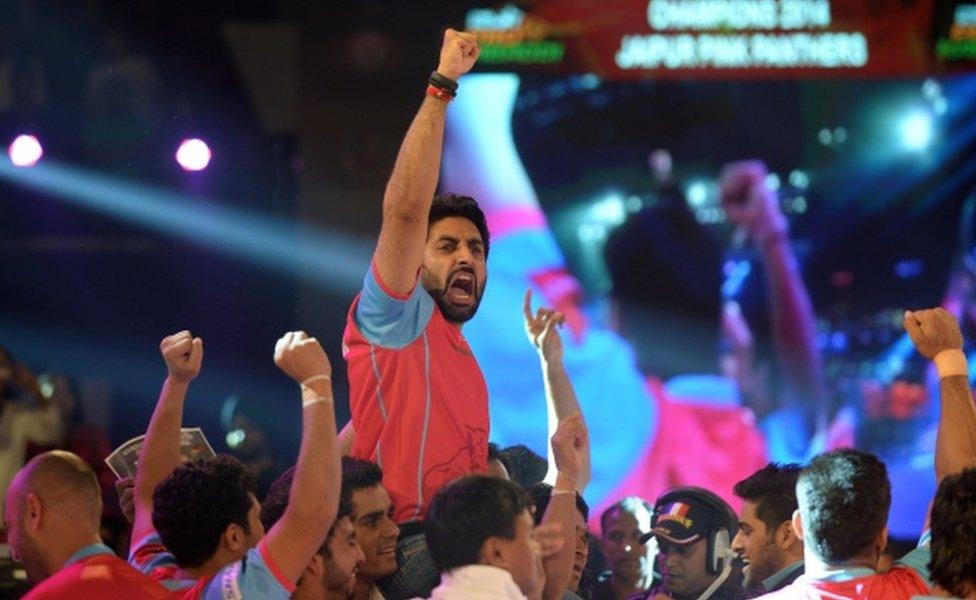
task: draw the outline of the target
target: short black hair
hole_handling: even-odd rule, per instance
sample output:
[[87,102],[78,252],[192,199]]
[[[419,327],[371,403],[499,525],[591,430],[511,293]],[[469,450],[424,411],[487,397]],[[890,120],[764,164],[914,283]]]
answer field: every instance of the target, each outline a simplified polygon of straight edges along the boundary
[[523,444],[519,444],[501,450],[501,454],[504,458],[511,480],[524,487],[534,484],[543,480],[548,470],[548,463],[546,459],[539,455]]
[[531,511],[532,500],[528,493],[516,483],[487,475],[469,475],[456,480],[437,493],[428,508],[424,525],[424,529],[429,550],[439,572],[443,573],[465,566],[478,564],[482,547],[489,538],[496,537],[513,540],[516,535],[516,521],[525,510]]
[[625,497],[606,508],[600,515],[601,534],[605,533],[607,526],[607,522],[613,513],[620,512],[636,513],[637,510],[643,509],[650,515],[654,514],[653,506],[644,499],[638,496],[633,495]]
[[[292,466],[280,475],[272,484],[261,506],[260,519],[266,531],[270,529],[283,515],[287,507],[296,467]],[[347,495],[347,490],[343,488],[339,502],[337,515],[319,551],[324,556],[329,557],[328,544],[332,539],[335,529],[335,524],[342,518],[351,515],[351,491]]]
[[254,494],[254,484],[245,466],[235,458],[222,454],[211,458],[198,460],[178,466],[154,491],[152,521],[157,533],[180,567],[191,568],[200,566],[214,554],[227,527],[233,524],[240,525],[247,535],[251,533],[248,516]]
[[[553,487],[549,484],[543,482],[539,482],[526,487],[526,490],[533,499],[535,510],[533,514],[534,519],[537,525],[540,523],[551,499]],[[589,517],[589,508],[586,502],[580,494],[576,492],[575,497],[575,503],[577,509],[583,517],[584,521],[588,521]]]
[[764,524],[768,533],[774,532],[783,522],[789,522],[798,506],[796,492],[796,484],[803,466],[795,463],[783,464],[772,462],[734,485],[733,491],[736,496],[746,501],[755,503],[757,516]]
[[829,564],[845,562],[857,557],[868,549],[886,525],[891,502],[890,484],[885,465],[880,459],[869,453],[853,449],[842,449],[819,455],[800,473],[797,486],[797,499],[801,513],[805,544],[822,560]]
[[341,460],[343,495],[351,498],[352,492],[382,484],[383,474],[382,468],[376,462],[344,455]]
[[932,581],[956,597],[962,598],[976,590],[976,508],[976,468],[971,468],[959,473],[946,477],[939,486],[931,511],[931,560],[929,565]]
[[444,218],[455,217],[462,217],[472,222],[478,230],[484,245],[485,257],[489,255],[490,243],[490,236],[485,214],[474,199],[470,197],[451,193],[436,195],[430,209],[428,220],[428,228]]
[[508,458],[497,444],[492,442],[488,444],[488,461],[497,460],[503,465],[511,477],[512,468]]

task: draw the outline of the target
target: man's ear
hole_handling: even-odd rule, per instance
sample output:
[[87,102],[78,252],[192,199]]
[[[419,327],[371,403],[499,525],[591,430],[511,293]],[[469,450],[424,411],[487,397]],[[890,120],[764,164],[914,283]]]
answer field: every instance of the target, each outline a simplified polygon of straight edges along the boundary
[[245,537],[243,529],[241,526],[235,523],[231,523],[225,530],[223,537],[223,541],[227,548],[229,550],[234,553],[240,553],[245,551]]
[[874,548],[876,552],[878,557],[882,556],[888,544],[888,528],[886,524],[879,533],[874,542]]
[[34,492],[29,492],[25,500],[24,512],[25,522],[29,530],[36,533],[40,528],[46,517],[44,510],[43,504],[38,496]]
[[793,514],[791,523],[793,532],[800,541],[804,539],[802,519],[801,514],[799,509],[796,509]]
[[792,520],[781,523],[774,533],[774,539],[776,546],[783,550],[787,550],[795,544],[801,541],[794,530],[794,525]]
[[482,547],[480,555],[481,559],[481,564],[486,565],[493,566],[508,570],[508,566],[504,543],[502,539],[496,536],[492,536],[485,541]]
[[314,581],[322,578],[325,571],[324,557],[317,552],[312,557],[309,562],[299,580],[299,584],[303,578],[307,577]]

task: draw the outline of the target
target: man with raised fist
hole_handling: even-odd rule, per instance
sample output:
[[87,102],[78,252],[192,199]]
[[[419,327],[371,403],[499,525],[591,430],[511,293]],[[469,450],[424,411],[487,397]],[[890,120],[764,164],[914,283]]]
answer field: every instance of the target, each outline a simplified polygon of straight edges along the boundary
[[309,562],[321,546],[336,516],[341,483],[331,383],[331,364],[317,340],[300,331],[286,333],[275,345],[274,360],[277,366],[301,386],[302,412],[302,439],[294,479],[283,515],[266,534],[259,519],[260,508],[245,468],[238,460],[224,455],[180,465],[180,431],[184,401],[190,383],[199,374],[203,353],[203,341],[184,331],[165,338],[160,347],[169,372],[146,434],[137,472],[134,495],[135,516],[130,564],[171,589],[184,591],[185,598],[230,597],[289,598]]
[[[437,70],[431,74],[422,104],[403,141],[383,198],[383,221],[376,249],[361,292],[352,302],[343,341],[350,382],[351,425],[354,435],[351,456],[375,462],[383,467],[383,484],[393,497],[395,522],[402,525],[401,550],[423,542],[420,522],[433,495],[448,482],[465,474],[486,472],[489,423],[487,388],[479,366],[460,328],[475,315],[485,288],[489,235],[485,217],[474,198],[450,194],[435,196],[439,176],[446,112],[458,89],[458,79],[472,68],[481,50],[472,34],[447,29],[444,36]],[[384,589],[391,597],[425,595],[437,582],[437,573],[430,560],[422,569],[406,569],[426,582],[399,591]]]

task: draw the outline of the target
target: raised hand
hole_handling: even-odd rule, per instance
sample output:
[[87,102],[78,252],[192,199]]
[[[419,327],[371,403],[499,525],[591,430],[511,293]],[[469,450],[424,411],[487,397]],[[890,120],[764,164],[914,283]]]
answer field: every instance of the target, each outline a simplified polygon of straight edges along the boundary
[[203,355],[203,340],[198,337],[194,338],[189,331],[185,330],[162,339],[160,346],[160,350],[167,367],[169,378],[185,383],[192,381],[199,373],[201,368]]
[[473,67],[480,53],[480,48],[477,43],[475,35],[471,33],[461,32],[448,28],[445,32],[437,72],[444,76],[456,81]]
[[531,289],[527,289],[524,299],[523,310],[525,331],[530,343],[536,348],[546,361],[561,361],[563,357],[563,343],[557,328],[565,322],[565,317],[562,312],[540,307],[533,316],[531,307],[532,293]]
[[131,525],[134,523],[135,512],[134,493],[134,487],[135,483],[133,478],[129,477],[125,477],[117,480],[115,483],[115,488],[119,498],[119,505],[122,513],[127,522]]
[[942,308],[935,308],[926,310],[914,311],[906,311],[904,319],[904,326],[920,354],[931,360],[942,351],[955,349],[960,351],[963,347],[963,338],[958,323],[951,313]]
[[332,370],[329,358],[315,337],[310,337],[303,331],[285,333],[276,343],[274,354],[274,362],[281,370],[298,383],[304,382],[311,378],[319,376],[331,377]]
[[562,527],[560,523],[554,522],[537,525],[533,531],[532,537],[539,547],[539,552],[542,558],[546,558],[558,552],[564,545],[566,541],[565,537],[562,532]]
[[575,489],[584,463],[584,453],[588,451],[588,432],[581,413],[577,412],[561,421],[551,439],[553,454],[557,469],[556,487],[562,488]]
[[763,162],[755,160],[730,163],[724,167],[720,179],[720,199],[729,222],[745,229],[755,242],[763,243],[773,235],[785,232],[787,225],[786,219],[779,207],[777,195],[766,186],[767,169]]

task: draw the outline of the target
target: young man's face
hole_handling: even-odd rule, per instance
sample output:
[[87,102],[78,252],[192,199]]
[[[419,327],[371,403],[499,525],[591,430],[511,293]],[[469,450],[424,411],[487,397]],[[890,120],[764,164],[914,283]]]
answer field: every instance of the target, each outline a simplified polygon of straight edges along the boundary
[[333,597],[351,597],[355,587],[356,573],[365,560],[364,554],[357,541],[355,530],[349,517],[341,517],[334,526],[332,536],[327,546],[330,555],[324,560],[325,570],[325,587],[332,593]]
[[388,491],[380,484],[352,491],[352,509],[351,519],[356,538],[364,556],[364,561],[358,572],[360,577],[374,581],[394,573],[397,569],[396,556],[397,539],[399,535],[399,528],[392,519],[393,507]]
[[545,582],[545,578],[540,550],[538,543],[533,536],[534,522],[530,512],[526,509],[516,518],[515,539],[502,541],[502,548],[504,564],[523,594],[530,596],[535,592],[541,590]]
[[743,585],[748,589],[758,589],[765,579],[773,575],[785,566],[775,541],[773,531],[767,531],[766,524],[756,516],[757,504],[751,501],[745,501],[739,517],[739,530],[732,542],[732,549],[743,560]]
[[589,539],[587,526],[582,514],[576,510],[575,540],[574,559],[572,575],[568,587],[569,590],[575,593],[578,589],[579,584],[582,574],[587,562],[589,550]]
[[483,293],[487,277],[485,245],[480,233],[473,222],[464,217],[448,217],[435,222],[429,229],[425,248],[422,279],[423,286],[432,295],[446,319],[455,323],[463,323],[475,315]]
[[673,598],[684,599],[696,598],[716,579],[716,575],[710,575],[707,571],[707,542],[703,539],[688,545],[675,545],[659,538],[658,543],[658,562],[663,581],[664,590]]
[[648,511],[640,509],[636,515],[625,509],[617,509],[607,517],[601,541],[611,572],[616,576],[631,580],[651,574],[653,569],[653,547],[650,541],[644,544],[639,543],[641,536],[649,531],[651,516]]

